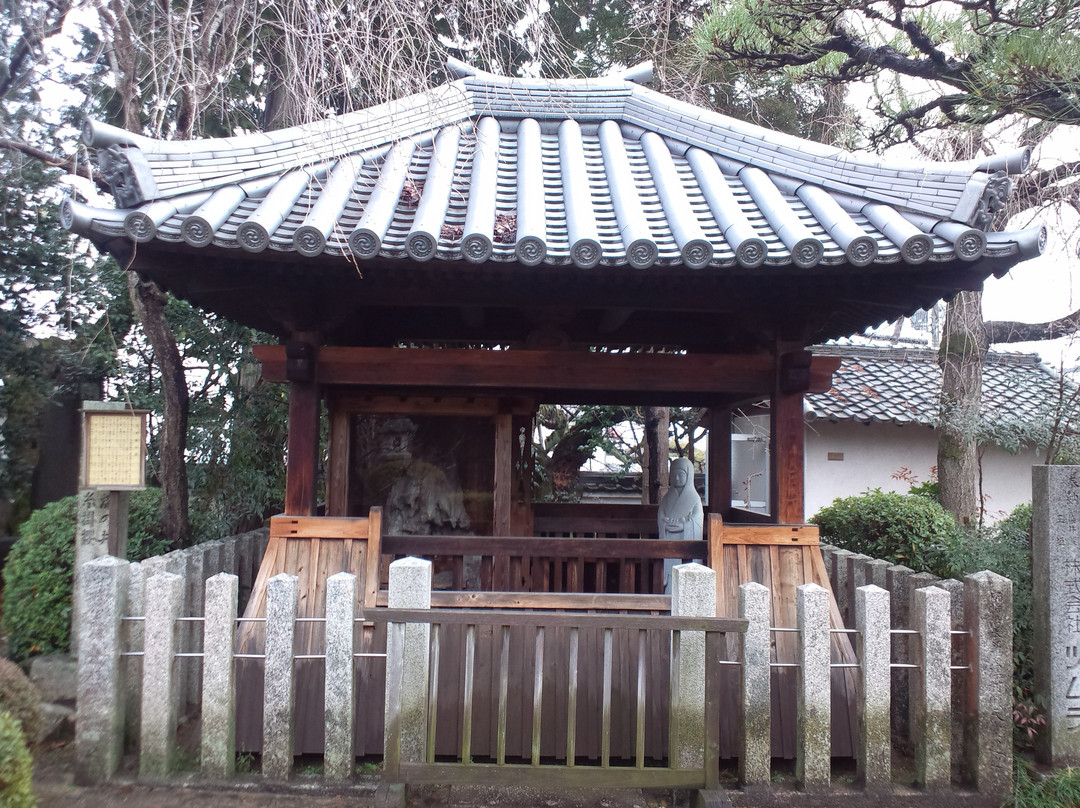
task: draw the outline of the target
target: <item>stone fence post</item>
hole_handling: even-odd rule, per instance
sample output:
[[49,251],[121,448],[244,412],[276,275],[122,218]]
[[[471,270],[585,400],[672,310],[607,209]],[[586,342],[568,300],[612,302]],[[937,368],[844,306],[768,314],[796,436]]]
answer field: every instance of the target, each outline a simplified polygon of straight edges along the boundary
[[797,711],[796,748],[796,781],[802,789],[812,791],[828,788],[831,781],[831,694],[829,606],[828,591],[816,584],[810,583],[797,586],[796,611],[797,615],[798,659],[801,667],[796,696]]
[[[674,768],[701,769],[705,763],[705,686],[706,660],[704,632],[680,632],[674,634],[672,653],[671,692],[671,718],[669,730],[670,757]],[[716,572],[698,562],[673,566],[671,613],[672,617],[714,617],[716,613]]]
[[745,788],[770,786],[771,778],[771,648],[770,595],[768,588],[758,583],[750,582],[739,586],[739,617],[749,620],[747,630],[740,638],[742,667],[741,696],[743,714],[739,760],[739,782]]
[[1046,706],[1047,725],[1036,737],[1036,755],[1039,761],[1057,767],[1080,765],[1080,466],[1034,466],[1032,470],[1033,486],[1032,521],[1033,653],[1035,690]]
[[287,780],[291,778],[294,754],[294,721],[295,687],[294,641],[298,602],[298,580],[296,576],[281,573],[268,580],[265,639],[262,774],[270,780]]
[[968,636],[968,658],[971,670],[968,674],[968,695],[964,727],[964,754],[962,770],[965,781],[975,786],[979,792],[1002,802],[1011,792],[1012,734],[1011,712],[1012,708],[1013,639],[1012,581],[987,570],[965,577],[964,612]]
[[80,784],[94,784],[104,782],[115,773],[123,752],[124,730],[124,703],[120,679],[121,619],[125,614],[128,562],[111,556],[106,556],[87,563],[82,570],[79,596],[84,607],[93,603],[93,608],[84,608],[80,626],[80,651],[78,659],[77,691],[78,719],[76,723],[76,781]]
[[170,772],[175,754],[178,717],[181,697],[178,654],[181,629],[177,619],[181,614],[184,580],[178,575],[166,572],[157,574],[146,581],[146,611],[144,641],[139,770],[140,777],[161,778]]
[[[398,762],[423,762],[426,758],[428,688],[430,660],[430,622],[421,624],[391,625],[388,635],[387,681],[385,706],[387,747],[384,756],[390,769]],[[432,578],[432,565],[430,561],[411,557],[393,561],[389,568],[388,607],[392,609],[430,609]],[[398,746],[393,748],[395,734]]]
[[324,719],[325,727],[324,776],[330,780],[349,780],[353,774],[355,758],[354,745],[355,660],[354,654],[357,589],[355,576],[344,571],[327,578],[326,601],[326,650]]
[[877,585],[867,585],[856,588],[856,620],[859,667],[860,700],[857,708],[859,732],[857,755],[857,778],[868,790],[888,790],[891,785],[891,743],[890,722],[891,660],[890,603],[889,593]]
[[235,681],[234,646],[237,622],[238,579],[236,575],[223,572],[207,579],[204,590],[203,666],[202,675],[202,709],[201,766],[204,776],[223,778],[235,773]]
[[911,606],[912,627],[920,632],[911,659],[918,666],[911,681],[911,732],[915,748],[915,783],[930,789],[948,788],[951,778],[951,636],[950,595],[944,589],[930,586],[913,590]]

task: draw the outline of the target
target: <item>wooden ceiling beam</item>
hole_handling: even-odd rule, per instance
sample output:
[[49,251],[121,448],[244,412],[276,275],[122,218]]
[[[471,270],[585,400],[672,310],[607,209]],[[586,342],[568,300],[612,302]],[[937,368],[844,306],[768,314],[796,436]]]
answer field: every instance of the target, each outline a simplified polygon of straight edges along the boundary
[[[573,391],[641,396],[717,396],[767,394],[776,384],[775,360],[767,354],[729,355],[634,353],[611,353],[531,350],[497,351],[452,349],[360,348],[323,347],[317,352],[316,381],[323,385],[341,385],[400,390],[468,389],[476,393],[526,391],[538,394]],[[281,346],[256,346],[255,355],[263,364],[263,377],[269,381],[285,381],[285,348]],[[830,388],[832,371],[839,365],[837,357],[814,357],[807,375],[808,391],[821,392]]]

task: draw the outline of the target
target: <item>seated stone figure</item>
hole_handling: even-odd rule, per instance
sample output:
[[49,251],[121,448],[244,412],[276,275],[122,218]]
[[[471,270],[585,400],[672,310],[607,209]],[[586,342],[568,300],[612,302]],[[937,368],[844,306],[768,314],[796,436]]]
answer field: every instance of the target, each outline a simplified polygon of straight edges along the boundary
[[678,458],[671,462],[669,477],[670,487],[660,501],[658,513],[658,533],[660,539],[685,540],[701,540],[703,536],[703,510],[701,500],[693,484],[693,465],[687,458]]

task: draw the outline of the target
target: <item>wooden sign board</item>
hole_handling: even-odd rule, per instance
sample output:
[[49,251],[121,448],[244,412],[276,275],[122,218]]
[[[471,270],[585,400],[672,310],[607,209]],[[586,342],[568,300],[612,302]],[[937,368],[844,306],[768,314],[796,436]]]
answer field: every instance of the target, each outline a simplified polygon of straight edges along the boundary
[[81,485],[87,488],[111,490],[132,490],[145,488],[146,442],[146,410],[139,410],[104,408],[99,401],[97,407],[83,407],[83,460],[81,472]]

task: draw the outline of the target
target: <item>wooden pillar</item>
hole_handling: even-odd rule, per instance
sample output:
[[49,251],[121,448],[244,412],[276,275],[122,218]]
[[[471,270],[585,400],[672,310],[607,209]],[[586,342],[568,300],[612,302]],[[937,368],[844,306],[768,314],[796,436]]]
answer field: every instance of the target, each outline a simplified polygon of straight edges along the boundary
[[717,514],[727,521],[731,520],[731,486],[732,464],[731,439],[731,408],[710,409],[708,419],[708,456],[707,460],[708,486],[708,506],[710,514]]
[[286,515],[315,515],[317,502],[317,473],[320,417],[320,393],[315,370],[319,340],[314,334],[301,334],[287,344],[286,376],[290,382],[288,443],[285,511]]
[[770,416],[772,450],[770,459],[771,495],[771,521],[781,524],[798,524],[804,522],[804,443],[803,396],[801,392],[787,394],[779,393],[774,394],[771,401]]
[[493,535],[498,536],[511,536],[511,510],[514,497],[512,478],[512,466],[515,455],[514,446],[513,415],[500,406],[500,411],[495,418],[495,454],[493,500]]
[[350,413],[340,406],[335,406],[331,399],[329,416],[330,426],[326,480],[326,516],[346,516],[348,507],[348,469],[350,442]]

